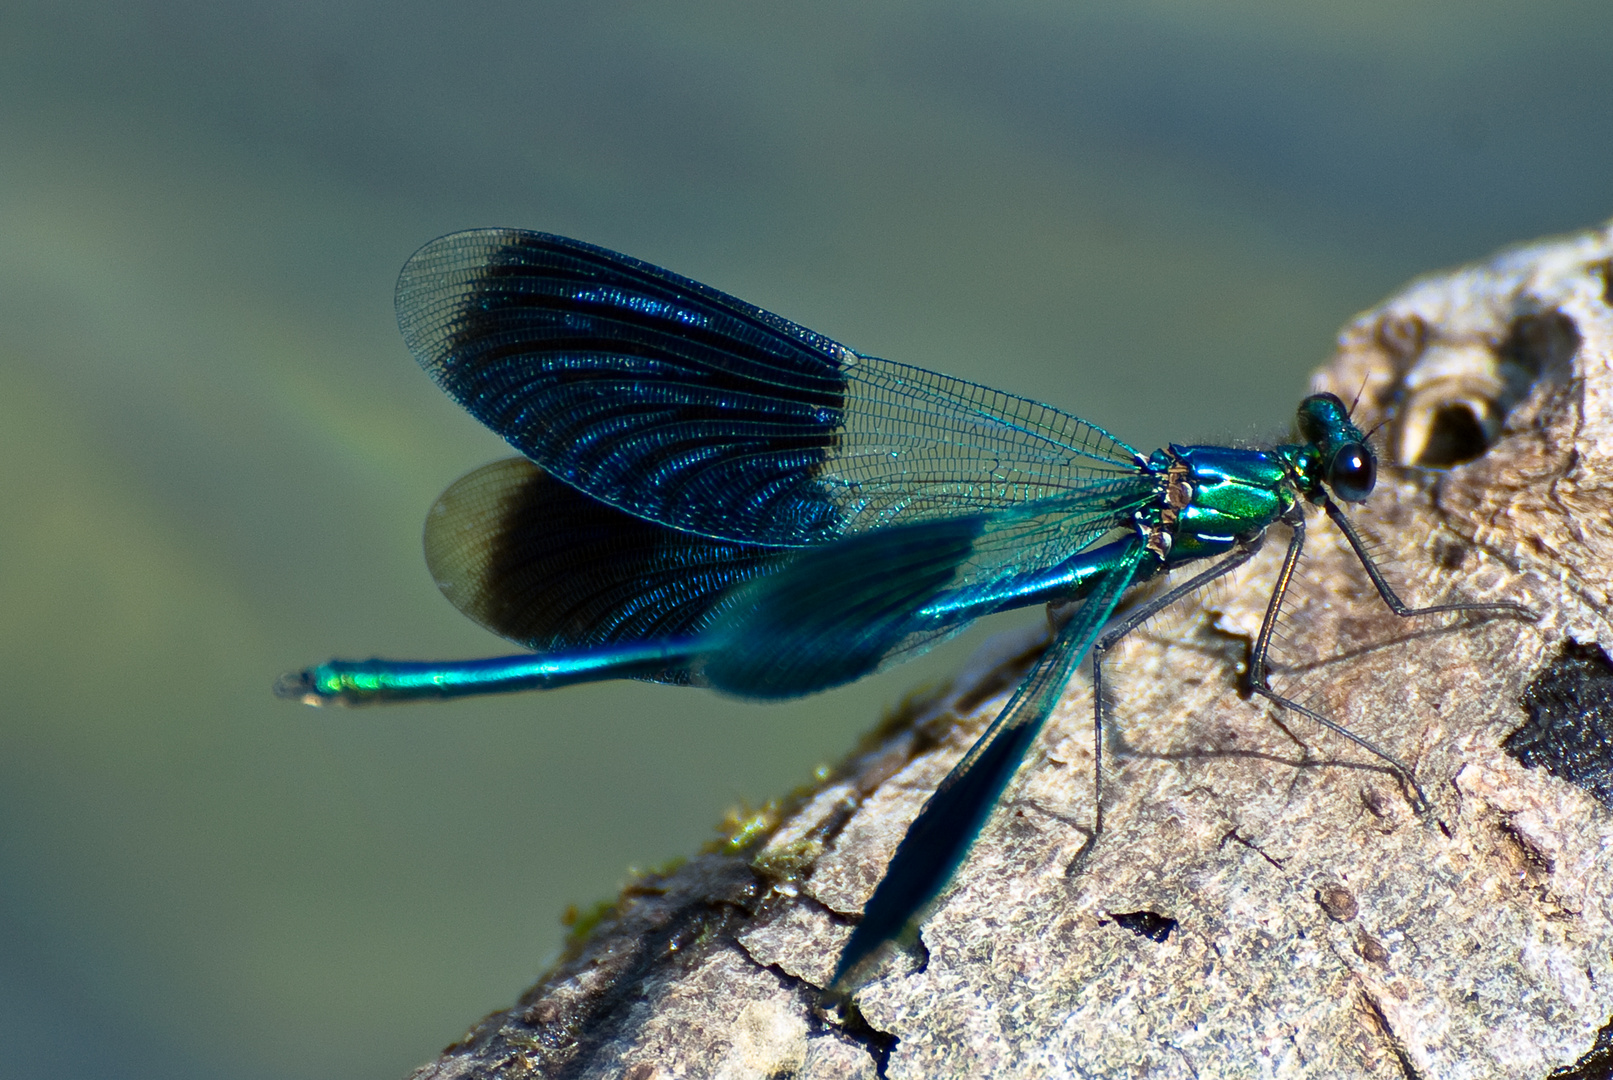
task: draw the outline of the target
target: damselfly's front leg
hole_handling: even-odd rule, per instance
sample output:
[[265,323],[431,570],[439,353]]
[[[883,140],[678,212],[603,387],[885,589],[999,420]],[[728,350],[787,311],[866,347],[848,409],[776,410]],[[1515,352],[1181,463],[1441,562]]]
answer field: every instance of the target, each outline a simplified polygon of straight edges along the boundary
[[[1408,765],[1325,716],[1273,690],[1269,681],[1268,652],[1280,608],[1290,584],[1303,545],[1305,532],[1302,506],[1297,503],[1282,519],[1292,530],[1292,538],[1274,589],[1251,657],[1248,678],[1250,691],[1284,708],[1298,712],[1348,739],[1388,763],[1410,786],[1416,797],[1416,809],[1420,814],[1430,806],[1429,802]],[[1340,529],[1386,605],[1400,618],[1452,612],[1491,612],[1520,614],[1531,619],[1539,617],[1530,608],[1513,602],[1453,603],[1414,608],[1405,604],[1388,584],[1366,550],[1363,541],[1333,499],[1323,496],[1321,501],[1328,515]]]
[[[1415,794],[1415,810],[1422,814],[1430,805],[1411,768],[1397,758],[1320,713],[1274,691],[1269,683],[1268,652],[1279,613],[1304,544],[1305,527],[1302,503],[1296,503],[1282,519],[1292,530],[1291,539],[1250,658],[1248,684],[1250,691],[1284,708],[1300,713],[1358,745],[1390,765]],[[1356,553],[1366,561],[1363,551],[1357,546]],[[1382,581],[1373,568],[1374,581]],[[1354,545],[1359,543],[1347,532]]]
[[1324,498],[1323,505],[1326,512],[1345,537],[1371,580],[1384,603],[1399,617],[1411,617],[1448,612],[1490,612],[1519,614],[1531,620],[1539,619],[1538,613],[1524,605],[1508,601],[1479,603],[1469,602],[1452,603],[1413,608],[1406,605],[1388,584],[1370,556],[1352,524],[1332,499]]

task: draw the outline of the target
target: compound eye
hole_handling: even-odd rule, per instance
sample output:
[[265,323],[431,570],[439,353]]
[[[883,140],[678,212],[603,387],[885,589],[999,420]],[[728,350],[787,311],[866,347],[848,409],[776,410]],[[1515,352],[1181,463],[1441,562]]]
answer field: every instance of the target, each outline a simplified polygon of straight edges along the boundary
[[1374,456],[1364,444],[1352,443],[1340,448],[1328,465],[1327,484],[1340,499],[1349,502],[1363,502],[1374,489],[1376,478],[1376,465]]

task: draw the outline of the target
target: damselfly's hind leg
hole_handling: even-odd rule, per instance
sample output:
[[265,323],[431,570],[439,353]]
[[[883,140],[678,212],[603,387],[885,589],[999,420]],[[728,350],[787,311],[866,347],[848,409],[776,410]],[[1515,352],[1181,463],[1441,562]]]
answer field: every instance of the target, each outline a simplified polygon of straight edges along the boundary
[[1151,599],[1130,612],[1095,641],[1091,653],[1094,711],[1093,731],[1094,745],[1094,805],[1093,824],[1088,841],[1070,864],[1072,870],[1076,869],[1093,849],[1103,829],[1102,767],[1104,736],[1105,697],[1102,670],[1104,656],[1125,637],[1165,608],[1247,562],[1263,546],[1264,532],[1240,543],[1231,555],[1188,580]]

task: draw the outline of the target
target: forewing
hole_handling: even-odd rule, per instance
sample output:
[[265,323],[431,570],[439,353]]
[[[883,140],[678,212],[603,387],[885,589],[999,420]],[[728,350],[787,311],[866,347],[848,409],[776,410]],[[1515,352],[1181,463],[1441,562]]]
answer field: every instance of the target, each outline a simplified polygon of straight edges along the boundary
[[821,335],[701,284],[608,250],[543,233],[479,229],[443,237],[422,248],[403,268],[396,295],[400,327],[413,354],[456,401],[552,474],[591,496],[644,518],[703,535],[774,545],[806,545],[892,523],[997,511],[1135,472],[1134,451],[1095,426],[1035,402],[927,371],[858,354]]
[[562,652],[585,647],[697,635],[720,615],[730,589],[780,564],[788,550],[724,541],[670,529],[603,504],[554,479],[527,459],[516,457],[492,463],[459,479],[442,494],[428,515],[424,539],[428,565],[443,594],[462,612],[491,631],[540,652]]

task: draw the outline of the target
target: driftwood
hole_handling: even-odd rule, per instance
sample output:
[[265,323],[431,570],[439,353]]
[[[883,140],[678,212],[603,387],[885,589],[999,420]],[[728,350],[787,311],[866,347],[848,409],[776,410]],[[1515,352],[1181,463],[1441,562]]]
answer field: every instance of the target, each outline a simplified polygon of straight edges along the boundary
[[1305,1077],[1607,1077],[1613,1061],[1613,815],[1613,669],[1593,643],[1610,643],[1608,592],[1613,575],[1613,228],[1514,250],[1478,265],[1423,280],[1350,325],[1315,386],[1354,399],[1362,428],[1385,420],[1379,492],[1352,514],[1407,600],[1517,599],[1539,612],[1539,621],[1449,615],[1402,621],[1384,608],[1335,529],[1315,517],[1278,648],[1275,684],[1412,765],[1433,806],[1420,816],[1393,771],[1345,740],[1237,692],[1286,535],[1220,587],[1171,608],[1112,653],[1117,705],[1107,756],[1106,833],[1077,865],[1092,817],[1091,686],[1079,674],[950,891],[923,922],[919,940],[879,962],[848,1005],[822,993],[839,949],[907,824],[939,779],[992,718],[1038,641],[999,641],[942,697],[910,707],[816,788],[737,826],[734,839],[670,872],[637,880],[515,1007],[487,1018],[415,1078],[504,1077]]

